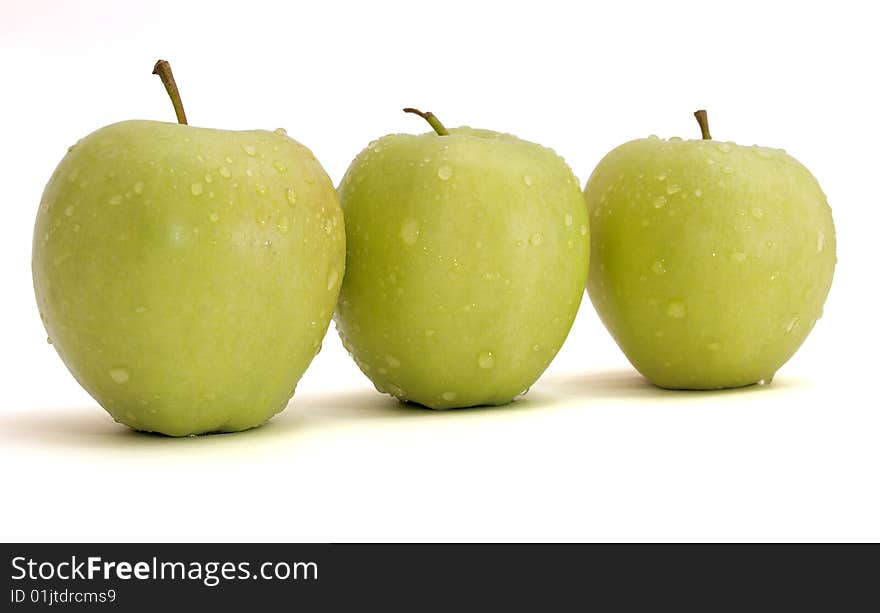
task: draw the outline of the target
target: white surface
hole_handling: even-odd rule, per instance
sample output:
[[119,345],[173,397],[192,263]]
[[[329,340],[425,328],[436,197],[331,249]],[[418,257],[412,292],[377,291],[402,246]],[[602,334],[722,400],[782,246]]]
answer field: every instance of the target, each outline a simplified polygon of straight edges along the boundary
[[[0,402],[0,540],[268,540],[880,540],[880,432],[874,362],[877,341],[878,107],[876,60],[880,51],[869,4],[840,2],[819,10],[802,3],[637,3],[617,2],[598,8],[579,3],[314,3],[46,2],[6,0],[0,9],[3,91],[0,102],[4,222],[0,228],[2,398]],[[289,408],[267,426],[249,433],[178,440],[135,434],[115,424],[74,381],[46,341],[33,299],[29,264],[32,226],[42,187],[69,144],[102,125],[134,117],[174,120],[165,92],[150,71],[156,58],[171,59],[192,124],[237,129],[282,127],[314,151],[336,182],[359,149],[386,132],[426,130],[419,120],[399,112],[407,104],[434,110],[448,125],[465,124],[509,131],[558,149],[583,181],[611,147],[646,134],[698,136],[691,111],[706,106],[715,138],[784,147],[815,172],[829,197],[837,226],[839,264],[824,319],[770,387],[718,393],[661,392],[644,383],[628,365],[585,300],[572,333],[550,370],[525,399],[505,408],[434,413],[401,406],[374,391],[343,351],[333,328]]]

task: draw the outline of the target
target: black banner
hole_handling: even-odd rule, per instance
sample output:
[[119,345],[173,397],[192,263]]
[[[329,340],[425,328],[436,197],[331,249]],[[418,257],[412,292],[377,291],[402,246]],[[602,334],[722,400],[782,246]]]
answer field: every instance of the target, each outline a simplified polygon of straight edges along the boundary
[[801,607],[823,611],[880,611],[880,593],[876,587],[880,573],[880,547],[873,545],[706,545],[340,544],[2,544],[5,589],[1,611],[76,610],[148,611],[211,607],[221,610],[431,610],[441,607],[457,610],[513,608],[541,611],[597,609],[603,611],[696,610],[785,611]]

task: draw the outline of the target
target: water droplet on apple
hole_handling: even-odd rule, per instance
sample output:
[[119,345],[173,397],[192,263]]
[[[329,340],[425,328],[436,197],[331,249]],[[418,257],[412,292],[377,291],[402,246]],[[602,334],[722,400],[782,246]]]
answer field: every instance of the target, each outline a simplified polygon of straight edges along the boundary
[[395,368],[399,368],[401,363],[399,359],[392,355],[386,353],[385,360],[389,367],[394,369]]
[[294,206],[296,203],[296,195],[294,189],[290,186],[286,191],[286,200],[290,206]]
[[204,178],[203,176],[205,183],[209,184],[213,182],[213,176],[209,173],[205,173]]
[[329,291],[335,288],[339,276],[338,272],[334,269],[328,273],[327,284],[327,290]]
[[523,180],[524,184],[528,187],[532,187],[532,180],[530,176],[529,175],[525,175],[523,176]]
[[681,191],[681,187],[677,185],[673,184],[669,184],[666,189],[666,193],[669,195],[673,195]]
[[129,371],[125,368],[117,367],[109,370],[109,375],[113,381],[119,384],[123,384],[129,381],[130,377]]
[[715,352],[720,351],[720,350],[722,346],[720,342],[710,342],[708,346],[708,350]]
[[287,133],[285,129],[281,127],[274,129],[274,133],[283,136],[287,136]]
[[529,239],[529,243],[533,246],[537,246],[541,245],[544,241],[544,235],[539,232],[535,232],[537,233],[532,234]]
[[774,272],[769,276],[770,281],[774,281],[778,278],[779,274],[779,272]]
[[289,220],[286,216],[282,216],[278,221],[276,225],[278,231],[283,234],[287,234],[289,230],[290,224]]
[[583,223],[580,227],[580,233],[583,237],[584,236],[587,234],[588,229],[586,225],[584,224]]
[[281,161],[277,160],[275,160],[272,164],[276,171],[283,173],[287,170],[287,168]]
[[195,182],[191,184],[191,192],[193,196],[200,196],[203,192],[203,186],[201,182]]
[[655,260],[651,266],[651,270],[656,274],[663,274],[667,272],[664,264],[662,260]]
[[564,217],[564,222],[566,227],[568,227],[572,226],[573,222],[573,217],[571,213],[566,213]]
[[402,223],[400,234],[404,242],[409,245],[414,244],[418,239],[420,235],[420,226],[418,221],[414,218],[409,218]]
[[228,178],[227,179],[231,177],[231,172],[228,167],[224,166],[220,166],[218,169],[218,174],[224,178]]
[[793,330],[799,323],[799,318],[794,316],[785,326],[785,330],[786,334],[790,334]]
[[759,379],[761,380],[757,381],[757,385],[762,386],[766,385],[769,382],[765,379]]
[[823,231],[820,230],[818,233],[817,240],[817,252],[822,252],[824,248],[825,239],[825,235]]
[[663,196],[658,196],[658,197],[654,199],[653,204],[654,207],[659,209],[665,206],[667,202],[667,199]]
[[250,156],[254,156],[256,154],[256,150],[254,146],[252,145],[243,145],[242,148],[246,154]]
[[437,175],[441,180],[448,180],[452,176],[453,172],[452,168],[447,165],[443,165],[438,168]]
[[532,346],[532,350],[535,352],[539,352],[541,347],[540,348],[540,344],[537,344],[537,343]]
[[217,212],[211,212],[209,216],[209,220],[212,222],[216,222],[219,220],[219,216]]
[[720,143],[717,148],[720,152],[725,153],[729,153],[732,149],[731,145],[727,143]]
[[756,219],[762,219],[764,215],[764,213],[762,209],[757,207],[752,207],[750,210],[752,216]]
[[133,189],[134,193],[139,195],[143,193],[144,187],[144,183],[139,181],[134,184]]
[[113,206],[115,206],[119,205],[122,201],[122,196],[120,195],[115,195],[110,198],[109,197],[108,203]]
[[325,233],[329,234],[332,232],[333,224],[331,219],[327,217],[324,221],[323,227],[325,231]]
[[686,308],[683,302],[677,300],[673,300],[668,303],[666,310],[666,314],[671,317],[675,319],[683,319],[686,315]]
[[441,394],[441,398],[445,401],[454,401],[458,395],[454,392],[448,391]]
[[668,175],[667,172],[663,171],[656,176],[657,181],[665,181]]
[[67,180],[71,183],[75,183],[77,179],[79,174],[79,168],[75,168],[71,170],[67,176]]
[[137,306],[135,309],[135,313],[139,314],[143,314],[147,310],[145,306]]
[[735,173],[735,169],[729,166],[726,166],[722,167],[721,172],[724,174],[730,175]]
[[47,344],[52,345],[53,343],[53,342],[50,336],[46,338]]
[[739,262],[745,261],[747,257],[745,253],[736,251],[738,252],[733,252],[730,256],[732,260]]
[[69,205],[64,209],[64,214],[69,217],[73,215],[75,208],[73,205]]
[[482,369],[489,369],[493,367],[495,363],[495,358],[494,354],[490,351],[483,351],[478,357],[478,366]]
[[256,188],[256,193],[261,196],[265,196],[267,193],[267,189],[265,185],[259,184]]
[[699,198],[700,197],[701,197],[703,193],[701,188],[696,188],[694,191],[694,195]]

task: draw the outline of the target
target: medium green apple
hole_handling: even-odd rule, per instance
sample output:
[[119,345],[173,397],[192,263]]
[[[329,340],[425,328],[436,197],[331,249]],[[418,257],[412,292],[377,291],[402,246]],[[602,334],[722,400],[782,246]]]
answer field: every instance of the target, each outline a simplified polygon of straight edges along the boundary
[[75,378],[116,420],[136,429],[174,435],[236,431],[258,426],[286,406],[300,378],[320,346],[336,302],[344,268],[344,225],[334,186],[310,151],[280,130],[233,132],[151,121],[125,121],[99,129],[73,146],[54,172],[42,196],[34,233],[32,269],[38,308],[53,345]]
[[654,384],[667,388],[702,389],[734,387],[770,381],[776,371],[792,356],[819,318],[830,287],[836,261],[834,224],[826,198],[815,178],[802,164],[781,150],[711,141],[704,111],[696,113],[705,137],[701,140],[661,139],[654,137],[628,142],[609,153],[596,167],[585,189],[593,236],[589,293],[600,317],[635,368]]
[[351,164],[339,188],[348,241],[347,266],[336,317],[339,334],[358,365],[380,391],[435,409],[507,403],[538,379],[565,340],[582,298],[588,268],[589,246],[588,217],[578,181],[564,161],[551,150],[509,135],[463,127],[447,131],[432,114],[418,113],[430,121],[436,132],[420,135],[392,134],[372,142]]

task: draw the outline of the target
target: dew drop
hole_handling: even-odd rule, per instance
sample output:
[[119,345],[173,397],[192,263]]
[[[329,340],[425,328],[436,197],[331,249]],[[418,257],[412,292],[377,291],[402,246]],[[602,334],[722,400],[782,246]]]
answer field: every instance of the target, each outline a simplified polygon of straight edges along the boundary
[[494,354],[490,351],[483,351],[478,357],[478,366],[482,369],[489,369],[493,367],[495,363],[495,358]]
[[205,183],[207,183],[209,184],[213,182],[213,177],[210,173],[206,173],[203,178],[204,178]]
[[265,196],[267,193],[267,189],[265,185],[259,184],[256,188],[256,193],[261,196]]
[[570,213],[566,213],[564,217],[564,222],[566,227],[568,227],[572,226],[573,222],[573,217]]
[[296,203],[297,197],[296,199],[296,194],[293,188],[289,187],[286,191],[286,200],[290,206],[294,206]]
[[448,391],[441,394],[441,398],[445,401],[454,401],[458,395],[454,392]]
[[798,324],[799,323],[799,319],[798,317],[794,317],[786,324],[785,329],[786,334],[790,334],[793,330]]
[[733,252],[730,256],[732,260],[739,262],[745,261],[746,259],[746,254],[742,252]]
[[699,198],[700,197],[701,197],[703,193],[701,188],[696,188],[694,191],[694,195]]
[[659,181],[665,181],[668,175],[665,171],[657,175],[656,178]]
[[338,272],[334,269],[329,272],[327,280],[327,291],[331,290],[335,287],[339,277]]
[[435,330],[431,329],[426,329],[424,333],[426,337],[432,337],[436,332]]
[[191,191],[192,195],[197,196],[201,195],[203,192],[203,186],[201,182],[195,182],[191,184]]
[[212,222],[216,222],[219,220],[219,216],[217,212],[211,212],[209,216],[209,220]]
[[134,193],[139,195],[143,193],[144,187],[144,183],[139,181],[134,184],[133,189]]
[[110,198],[109,197],[108,203],[113,206],[117,206],[118,205],[122,202],[122,196],[118,195],[115,195]]
[[420,233],[420,226],[418,221],[414,218],[409,218],[404,221],[401,227],[400,234],[404,242],[409,245],[413,244],[418,240]]
[[666,189],[666,193],[669,195],[673,195],[681,191],[681,187],[678,185],[673,184],[669,184]]
[[443,165],[438,168],[437,175],[441,180],[448,180],[452,176],[453,172],[452,168],[447,165]]
[[662,274],[667,272],[664,264],[662,260],[655,260],[651,266],[651,270],[656,274]]
[[113,368],[109,370],[109,375],[112,380],[118,384],[123,384],[129,381],[130,377],[129,371],[124,368]]
[[278,221],[276,225],[278,231],[283,234],[287,234],[289,230],[290,224],[289,220],[286,216],[282,216]]
[[580,234],[585,236],[587,233],[588,229],[586,225],[582,224],[580,227]]
[[683,319],[686,315],[686,309],[685,305],[681,301],[673,300],[668,303],[666,310],[666,314],[671,317],[675,319]]
[[532,346],[532,350],[535,352],[539,352],[541,347],[540,348],[540,344],[537,344],[537,343]]
[[139,306],[135,308],[135,313],[139,314],[143,314],[147,310],[145,306]]
[[752,207],[750,210],[751,215],[756,219],[762,219],[764,215],[764,213],[762,209],[757,207]]
[[531,187],[532,185],[532,180],[530,176],[528,175],[524,175],[522,179],[524,183],[527,187]]
[[242,148],[246,154],[250,156],[254,156],[256,154],[256,150],[254,146],[252,145],[243,145]]
[[46,340],[47,344],[52,345],[53,343],[51,337],[47,337]]
[[222,177],[227,179],[231,177],[231,172],[228,167],[224,166],[220,166],[218,169],[218,175],[219,173]]
[[281,161],[277,160],[275,160],[272,164],[276,171],[283,173],[287,170],[287,168]]
[[73,205],[69,205],[64,209],[64,214],[69,217],[73,215],[75,208]]
[[653,202],[653,206],[658,209],[663,207],[667,204],[667,199],[663,196],[658,196]]
[[729,153],[732,149],[731,145],[727,143],[722,143],[718,145],[718,150],[723,153]]
[[399,368],[401,363],[399,359],[392,355],[386,353],[385,360],[389,367],[393,369]]
[[724,174],[730,175],[735,173],[735,169],[729,166],[726,166],[722,167],[721,172]]
[[535,232],[537,233],[532,234],[529,239],[529,243],[533,246],[537,246],[541,245],[544,241],[544,235],[539,232]]
[[332,232],[333,224],[331,218],[326,218],[323,225],[325,232],[325,233],[329,234]]
[[825,239],[825,235],[823,231],[819,231],[817,238],[817,252],[822,252],[824,248]]

